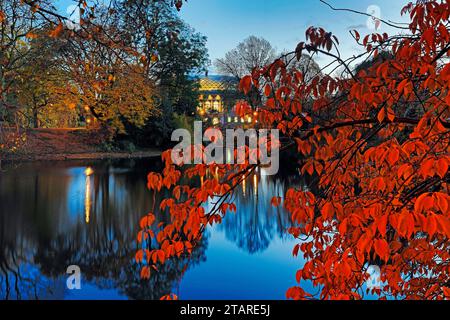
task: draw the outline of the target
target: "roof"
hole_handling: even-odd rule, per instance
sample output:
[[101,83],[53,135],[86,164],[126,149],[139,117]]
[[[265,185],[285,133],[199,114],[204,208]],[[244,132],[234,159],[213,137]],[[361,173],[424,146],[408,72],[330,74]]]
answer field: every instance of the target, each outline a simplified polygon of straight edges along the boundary
[[203,78],[199,80],[200,84],[200,91],[208,92],[209,91],[221,91],[225,90],[224,86],[223,86],[222,82],[214,80],[210,78]]

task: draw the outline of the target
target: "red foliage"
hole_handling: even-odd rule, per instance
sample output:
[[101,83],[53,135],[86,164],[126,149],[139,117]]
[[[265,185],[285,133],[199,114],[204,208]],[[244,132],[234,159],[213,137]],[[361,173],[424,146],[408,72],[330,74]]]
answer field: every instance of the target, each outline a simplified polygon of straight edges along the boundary
[[[282,205],[290,213],[295,226],[288,231],[300,241],[293,251],[294,256],[302,254],[307,262],[296,276],[300,285],[287,290],[288,299],[362,299],[365,293],[363,287],[369,277],[367,270],[371,264],[380,267],[382,286],[373,290],[380,298],[439,299],[449,298],[450,276],[450,198],[449,194],[450,136],[450,34],[448,22],[450,11],[450,1],[428,1],[406,6],[402,13],[410,15],[409,31],[390,37],[386,34],[371,34],[362,38],[355,30],[354,37],[373,61],[369,66],[355,70],[348,61],[343,61],[337,50],[339,44],[336,37],[320,28],[310,28],[307,32],[308,43],[300,43],[295,51],[299,58],[304,50],[312,54],[323,54],[335,59],[335,64],[347,70],[348,76],[319,75],[306,82],[299,71],[289,69],[280,59],[243,79],[240,86],[245,93],[265,82],[264,93],[267,98],[263,106],[258,106],[260,123],[271,128],[279,128],[292,141],[285,147],[296,146],[299,154],[306,158],[301,172],[314,176],[320,192],[315,195],[305,190],[291,188],[282,199],[275,195],[271,202],[275,206]],[[163,186],[173,190],[173,198],[163,200],[159,209],[170,212],[171,223],[158,226],[155,249],[137,254],[137,260],[152,257],[149,261],[157,264],[179,255],[190,253],[207,225],[220,222],[228,211],[236,211],[236,206],[230,201],[233,190],[256,168],[252,165],[196,165],[182,172],[170,162],[170,152],[164,155],[166,166],[162,176],[150,174],[148,187],[156,192]],[[307,293],[300,287],[305,279],[321,289],[318,298]],[[203,177],[201,187],[191,187],[180,182],[183,175],[188,178]],[[205,212],[202,205],[212,198],[217,203],[210,212]],[[149,231],[148,218],[141,223],[142,232]],[[146,268],[142,276],[149,276]],[[207,173],[216,173],[212,179]]]

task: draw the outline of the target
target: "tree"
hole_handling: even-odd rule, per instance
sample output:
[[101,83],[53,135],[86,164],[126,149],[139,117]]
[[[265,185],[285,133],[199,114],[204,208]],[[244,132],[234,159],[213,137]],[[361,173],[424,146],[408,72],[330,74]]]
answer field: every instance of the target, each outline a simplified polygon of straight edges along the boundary
[[208,62],[208,56],[206,46],[206,38],[194,30],[178,17],[170,3],[145,0],[137,1],[119,1],[117,5],[119,16],[119,25],[124,34],[122,38],[127,40],[125,44],[140,55],[145,75],[158,86],[158,106],[162,112],[150,118],[143,129],[135,130],[134,134],[139,144],[146,144],[150,141],[154,144],[159,145],[164,144],[169,140],[174,127],[174,113],[186,116],[192,115],[198,105],[198,85],[194,76],[204,71]]
[[[22,146],[25,138],[19,129],[21,115],[22,113],[21,107],[16,99],[18,97],[14,91],[20,81],[19,79],[21,70],[25,65],[27,57],[34,52],[28,44],[35,31],[46,25],[45,21],[24,6],[23,2],[18,0],[0,0],[0,153],[5,153],[14,152]],[[51,8],[50,2],[45,0],[40,2],[42,10],[47,10]],[[16,126],[15,130],[6,127],[9,126]]]
[[[219,74],[226,75],[234,77],[237,82],[241,80],[244,76],[253,72],[253,70],[260,68],[268,64],[274,60],[276,56],[275,50],[270,43],[270,42],[263,38],[259,38],[255,36],[250,36],[242,42],[234,49],[226,53],[224,58],[215,60],[215,65]],[[250,103],[252,105],[257,105],[261,103],[262,93],[254,88],[253,88],[246,98]]]
[[57,50],[58,46],[54,39],[47,37],[44,30],[39,31],[41,35],[28,41],[28,54],[23,58],[22,66],[17,69],[16,75],[14,81],[11,86],[11,95],[16,102],[17,111],[20,115],[20,123],[22,127],[31,127],[35,128],[42,127],[75,126],[78,117],[77,102],[72,96],[66,94],[66,88],[70,86],[70,79],[67,73],[61,68]]
[[204,72],[208,63],[208,54],[206,46],[206,37],[198,33],[178,17],[171,6],[166,3],[144,0],[137,1],[124,1],[119,5],[123,30],[128,40],[128,45],[142,56],[144,67],[149,78],[157,84],[175,112],[182,114],[190,114],[195,111],[198,104],[198,86],[193,76]]
[[198,105],[199,85],[194,76],[205,71],[208,60],[208,55],[206,45],[206,37],[197,33],[181,21],[174,20],[180,25],[176,28],[180,32],[173,37],[164,39],[159,45],[159,57],[158,62],[155,67],[157,76],[162,90],[166,93],[175,112],[186,115],[190,115],[195,112]]
[[318,64],[314,61],[313,57],[303,53],[299,59],[294,52],[289,53],[282,53],[281,58],[286,66],[287,70],[292,73],[292,72],[299,71],[302,73],[305,82],[309,82],[314,78],[322,75],[322,71]]
[[139,54],[127,45],[122,38],[124,31],[116,26],[120,18],[116,10],[103,8],[96,11],[96,18],[89,24],[85,23],[82,36],[76,38],[69,32],[62,33],[56,46],[58,53],[58,61],[70,80],[65,94],[73,96],[77,101],[86,117],[91,116],[103,129],[110,131],[110,138],[120,133],[125,133],[127,125],[143,127],[150,116],[158,114],[156,83],[147,77],[145,67]]
[[259,38],[255,36],[250,36],[242,42],[234,49],[225,54],[224,58],[215,60],[215,65],[219,73],[232,76],[239,80],[246,75],[252,73],[255,68],[260,68],[272,62],[276,57],[275,49],[272,46],[269,41],[263,38]]
[[[215,66],[220,74],[232,76],[235,80],[240,81],[245,76],[252,73],[255,69],[259,69],[273,62],[277,55],[275,50],[269,42],[263,38],[259,38],[251,36],[242,42],[234,49],[225,54],[225,58],[215,60]],[[320,66],[308,55],[303,53],[300,59],[296,59],[295,53],[285,53],[281,53],[281,58],[289,70],[297,69],[303,73],[306,81],[321,73]],[[263,94],[261,90],[254,90],[257,88],[253,87],[248,95],[250,104],[255,105],[260,105]],[[260,87],[265,87],[264,84]]]
[[[38,126],[43,111],[63,110],[63,102],[70,107],[70,116],[77,114],[109,132],[109,139],[121,134],[133,133],[156,122],[160,124],[167,123],[162,129],[166,135],[171,128],[172,112],[191,114],[197,105],[198,87],[191,76],[203,69],[207,62],[206,38],[194,31],[179,18],[174,11],[181,8],[183,1],[175,0],[156,1],[152,0],[129,1],[125,0],[113,0],[106,5],[101,1],[71,1],[79,7],[80,19],[78,25],[61,15],[46,1],[24,1],[1,4],[0,13],[3,33],[9,33],[12,41],[8,42],[9,57],[21,72],[0,70],[0,76],[6,73],[11,84],[3,82],[2,97],[8,93],[9,108],[20,109],[21,124]],[[51,78],[57,76],[65,81],[57,83]],[[160,121],[162,113],[168,121]],[[58,66],[49,72],[55,61]],[[45,55],[39,55],[41,49],[45,49]],[[15,26],[15,31],[4,26]],[[38,67],[47,72],[38,72]],[[23,23],[16,23],[19,18]]]
[[[348,77],[329,75],[316,76],[307,82],[302,72],[288,69],[281,58],[241,79],[241,87],[247,94],[253,86],[258,88],[263,79],[269,83],[263,87],[268,100],[260,107],[259,120],[267,127],[278,127],[291,141],[281,149],[295,148],[305,159],[300,171],[312,176],[319,191],[314,194],[307,190],[291,188],[282,196],[274,195],[272,205],[282,205],[290,212],[293,225],[288,231],[300,242],[292,249],[295,256],[302,254],[306,262],[295,276],[300,285],[287,290],[288,299],[362,299],[368,290],[382,298],[421,299],[450,299],[450,198],[449,194],[450,136],[450,62],[450,32],[448,23],[450,8],[448,1],[423,1],[405,6],[402,13],[410,15],[410,25],[388,23],[402,32],[392,36],[374,33],[361,38],[358,32],[352,31],[355,41],[365,49],[365,54],[344,60],[339,53],[337,37],[322,28],[310,27],[306,33],[307,41],[298,45],[294,53],[300,59],[304,51],[333,58],[335,67],[345,67]],[[138,239],[143,245],[136,257],[155,266],[180,255],[189,255],[209,224],[220,223],[229,211],[236,211],[232,195],[236,187],[254,171],[257,165],[199,165],[183,168],[173,164],[170,150],[163,154],[165,168],[161,174],[151,173],[148,177],[148,188],[156,192],[164,188],[172,191],[172,196],[161,201],[158,210],[167,211],[172,221],[155,227],[153,213],[141,219]],[[382,286],[374,289],[365,289],[369,266],[380,267]],[[356,71],[354,65],[362,58],[376,57],[383,51],[390,52],[392,59],[376,61],[365,69]],[[302,288],[302,281],[311,281],[319,290],[317,297]],[[413,118],[403,116],[411,104],[419,105],[421,111]],[[193,187],[183,181],[202,176],[203,186]],[[314,101],[310,111],[303,110],[303,103],[312,97]],[[211,200],[214,204],[208,212],[202,205]],[[240,107],[240,116],[250,111],[251,107]],[[209,176],[206,172],[217,172],[218,178]]]
[[[27,56],[32,53],[33,48],[28,45],[30,39],[38,29],[42,28],[46,24],[43,20],[23,5],[22,1],[16,0],[6,1],[2,0],[0,3],[0,95],[0,117],[4,120],[12,120],[14,114],[18,107],[14,98],[14,93],[12,89],[14,85],[20,70],[26,63]],[[43,9],[49,8],[48,1],[42,1],[41,5]]]

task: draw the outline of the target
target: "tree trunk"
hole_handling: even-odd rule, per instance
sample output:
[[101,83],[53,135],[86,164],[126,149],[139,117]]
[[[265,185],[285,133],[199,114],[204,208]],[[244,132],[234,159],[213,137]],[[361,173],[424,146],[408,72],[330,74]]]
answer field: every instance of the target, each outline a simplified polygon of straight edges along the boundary
[[38,110],[38,108],[34,107],[36,108],[33,108],[33,128],[37,129],[38,128],[39,128]]

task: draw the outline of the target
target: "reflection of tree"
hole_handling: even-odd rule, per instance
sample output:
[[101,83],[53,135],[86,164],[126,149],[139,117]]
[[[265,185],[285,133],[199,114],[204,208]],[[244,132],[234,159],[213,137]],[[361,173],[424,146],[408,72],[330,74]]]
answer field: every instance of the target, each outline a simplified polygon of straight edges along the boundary
[[49,291],[50,283],[46,280],[37,275],[31,263],[29,258],[32,254],[31,250],[26,248],[27,244],[26,240],[16,237],[17,243],[12,242],[7,236],[5,231],[4,216],[0,214],[0,299],[37,299],[39,295],[44,294]]
[[[91,163],[89,172],[94,172],[88,178],[92,194],[84,192],[87,186],[84,166],[71,176],[65,167],[54,167],[49,170],[41,167],[22,167],[17,171],[9,171],[0,178],[0,293],[3,298],[22,298],[31,299],[48,295],[44,288],[54,288],[59,286],[62,294],[64,289],[59,280],[66,277],[66,268],[73,264],[80,266],[84,280],[95,283],[100,288],[118,288],[123,294],[136,299],[158,299],[162,296],[171,292],[182,277],[183,269],[188,263],[190,267],[205,259],[204,254],[207,243],[206,237],[189,259],[183,258],[167,262],[158,272],[154,272],[150,281],[141,281],[140,271],[134,260],[136,250],[135,239],[139,218],[152,207],[152,200],[145,187],[148,164],[140,162],[134,163],[120,161],[113,163]],[[91,198],[89,224],[85,218],[85,198],[88,194]],[[81,203],[81,207],[72,208],[70,202]],[[75,210],[76,216],[71,218],[68,212]],[[169,218],[164,215],[158,217],[161,222]]]
[[61,235],[49,243],[39,243],[35,258],[35,262],[40,265],[41,271],[44,275],[54,278],[65,274],[65,267],[75,263],[80,267],[84,279],[90,282],[94,282],[99,288],[117,288],[124,294],[133,299],[158,299],[171,292],[176,284],[182,277],[183,269],[186,265],[190,267],[205,259],[204,253],[207,245],[206,238],[196,249],[189,258],[183,258],[171,260],[160,266],[158,272],[154,272],[149,280],[141,280],[139,267],[134,261],[136,246],[133,240],[135,233],[111,236],[108,231],[113,227],[108,225],[106,229],[99,226],[95,232],[91,229],[88,234],[78,231],[67,235]]
[[[80,266],[84,280],[94,283],[101,288],[117,288],[126,296],[136,299],[157,299],[170,292],[174,292],[186,265],[192,266],[204,260],[207,243],[207,234],[191,257],[172,260],[161,266],[159,272],[153,272],[150,280],[141,281],[138,267],[134,260],[138,222],[144,213],[151,211],[153,199],[146,189],[146,175],[150,167],[147,161],[120,161],[114,162],[89,163],[90,170],[86,171],[86,164],[61,164],[24,166],[2,174],[0,181],[0,296],[12,298],[59,297],[64,294],[66,268],[73,263]],[[280,208],[273,208],[270,203],[271,195],[284,194],[289,186],[301,184],[298,175],[281,172],[279,177],[263,177],[259,173],[248,178],[245,184],[235,193],[238,210],[237,214],[228,214],[219,227],[224,230],[227,238],[249,253],[264,252],[275,237],[283,238],[288,236],[286,230],[290,225],[289,216]],[[87,224],[85,217],[86,196],[90,196],[89,207],[90,217]],[[169,215],[159,214],[156,222],[168,222]],[[168,194],[158,194],[157,203]],[[91,191],[86,193],[88,186]]]
[[243,249],[251,254],[257,253],[266,250],[276,235],[282,239],[288,236],[286,231],[290,226],[290,218],[286,212],[281,208],[273,208],[270,200],[273,195],[283,195],[287,190],[288,186],[299,185],[300,181],[298,175],[292,174],[290,176],[293,181],[285,181],[278,176],[263,176],[259,173],[256,173],[247,179],[236,193],[236,203],[238,210],[236,214],[228,214],[219,228],[225,231],[226,237],[231,241],[235,242],[239,248]]
[[7,299],[35,298],[47,291],[51,283],[45,279],[40,279],[36,272],[32,259],[35,249],[34,244],[37,239],[44,239],[49,237],[57,226],[59,221],[58,216],[52,216],[51,213],[64,210],[67,191],[70,181],[70,177],[63,175],[58,170],[51,175],[47,175],[33,171],[29,171],[29,167],[25,165],[11,169],[6,173],[2,173],[0,180],[0,297]]

